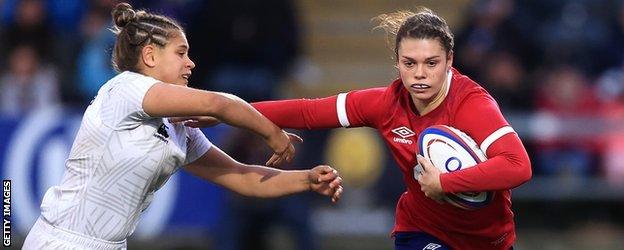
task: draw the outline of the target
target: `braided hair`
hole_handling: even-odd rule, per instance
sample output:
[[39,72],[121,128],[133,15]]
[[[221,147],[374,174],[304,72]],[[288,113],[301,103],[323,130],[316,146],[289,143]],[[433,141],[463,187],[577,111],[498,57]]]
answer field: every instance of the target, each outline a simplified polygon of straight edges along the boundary
[[112,64],[115,70],[119,72],[128,71],[139,72],[138,64],[143,47],[150,44],[154,44],[160,47],[165,47],[170,39],[184,32],[181,26],[171,18],[161,15],[149,13],[143,10],[135,11],[129,3],[118,3],[112,11],[111,15],[114,22],[114,26],[111,30],[116,35],[116,39],[112,56]]

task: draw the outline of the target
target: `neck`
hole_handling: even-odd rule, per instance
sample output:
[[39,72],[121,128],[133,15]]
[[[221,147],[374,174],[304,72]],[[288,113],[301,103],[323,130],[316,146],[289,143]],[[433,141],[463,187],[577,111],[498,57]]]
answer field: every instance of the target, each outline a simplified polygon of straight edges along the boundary
[[416,109],[421,116],[425,115],[429,113],[439,106],[444,100],[448,94],[448,90],[450,86],[450,79],[451,75],[449,71],[444,81],[440,90],[436,95],[436,96],[429,101],[424,101],[416,99],[412,95],[412,100],[414,104]]

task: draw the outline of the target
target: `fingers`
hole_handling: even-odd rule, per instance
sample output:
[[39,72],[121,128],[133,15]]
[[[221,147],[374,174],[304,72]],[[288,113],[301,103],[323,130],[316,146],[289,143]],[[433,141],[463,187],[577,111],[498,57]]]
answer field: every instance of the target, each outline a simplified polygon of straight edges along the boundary
[[291,142],[287,148],[287,149],[282,152],[275,152],[271,157],[266,163],[266,166],[277,166],[281,164],[285,161],[287,162],[291,162],[294,157],[295,151],[295,149]]
[[319,180],[326,181],[324,182],[331,181],[328,185],[331,191],[332,190],[333,191],[331,196],[331,200],[334,204],[335,203],[340,199],[343,192],[342,179],[338,174],[337,170],[332,169],[331,171],[326,173],[326,174],[320,176]]
[[[338,172],[338,171],[332,168],[328,168],[330,169],[324,169],[319,175],[318,181],[321,182],[332,182],[339,178],[340,178],[340,180],[342,180],[341,177],[339,177]],[[336,185],[332,186],[330,183],[330,187],[332,188]]]
[[336,171],[335,169],[330,166],[326,165],[318,165],[318,166],[314,168],[314,170],[319,172],[319,174],[325,174],[327,173]]
[[335,203],[340,199],[344,189],[342,185],[343,180],[339,175],[338,171],[331,167],[326,165],[320,165],[310,170],[311,175],[312,174],[311,178],[312,184],[312,189],[321,194],[326,195],[331,197],[331,202]]
[[219,124],[220,122],[221,121],[213,117],[207,116],[193,116],[191,117],[174,117],[168,118],[169,122],[174,124],[183,123],[185,126],[194,128],[211,127]]
[[425,196],[439,203],[443,203],[443,196],[439,195],[433,193],[426,182],[425,178],[426,178],[427,173],[423,173],[417,177],[417,180],[420,185],[421,192],[422,191],[425,195]]
[[215,126],[221,123],[222,122],[218,119],[213,117],[208,116],[204,116],[197,119],[198,123],[201,124],[201,127],[210,127]]
[[281,163],[281,159],[280,161],[281,156],[277,154],[273,154],[270,158],[266,163],[265,165],[268,166],[274,166],[280,163]]
[[342,178],[338,176],[339,177],[337,177],[333,180],[330,182],[329,186],[330,188],[341,187],[342,182]]
[[172,117],[167,120],[171,123],[178,123],[188,121],[197,121],[197,119],[192,117]]
[[293,157],[294,159],[295,151],[296,151],[293,144],[291,143],[290,142],[287,149],[285,153],[284,151],[284,157],[287,162],[292,162]]
[[417,156],[417,160],[420,165],[422,168],[423,172],[427,172],[429,167],[431,163],[430,163],[429,159],[419,154]]
[[201,127],[201,123],[197,121],[186,121],[188,122],[184,122],[184,126],[195,128],[199,128]]
[[341,196],[343,192],[343,188],[340,184],[335,190],[335,191],[332,196],[331,201],[334,203],[338,202],[341,197]]
[[303,141],[303,139],[299,136],[293,133],[288,133],[287,131],[287,134],[289,137],[291,141],[292,143],[292,141],[300,143],[304,142]]

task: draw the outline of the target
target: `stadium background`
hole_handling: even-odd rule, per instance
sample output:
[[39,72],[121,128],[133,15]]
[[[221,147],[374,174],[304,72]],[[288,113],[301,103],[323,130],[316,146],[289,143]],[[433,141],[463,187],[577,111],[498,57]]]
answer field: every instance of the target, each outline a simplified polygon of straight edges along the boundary
[[[321,97],[353,89],[387,85],[396,75],[385,33],[373,30],[371,18],[379,14],[424,5],[434,10],[447,20],[456,36],[455,67],[480,82],[497,100],[503,111],[523,139],[531,155],[534,177],[530,182],[512,191],[518,234],[516,249],[624,249],[624,36],[624,2],[613,0],[442,1],[310,0],[228,1],[158,0],[154,1],[130,1],[133,5],[176,17],[186,28],[191,47],[190,56],[198,64],[191,79],[193,87],[230,92],[252,101],[281,98]],[[399,171],[376,135],[369,129],[340,129],[332,131],[296,131],[307,141],[298,146],[297,162],[285,168],[309,167],[321,163],[330,163],[342,171],[346,188],[343,200],[337,206],[312,194],[267,201],[238,197],[179,171],[159,193],[129,243],[130,249],[231,249],[238,243],[242,249],[321,249],[393,249],[389,234],[393,221],[394,205],[403,188]],[[12,203],[13,247],[20,246],[25,234],[36,218],[40,200],[47,187],[58,182],[82,112],[101,84],[114,74],[109,64],[110,50],[114,38],[109,30],[112,0],[0,0],[0,168],[3,179],[12,179]],[[253,136],[226,126],[204,129],[210,140],[240,160],[251,163],[262,163],[269,155],[265,146]]]

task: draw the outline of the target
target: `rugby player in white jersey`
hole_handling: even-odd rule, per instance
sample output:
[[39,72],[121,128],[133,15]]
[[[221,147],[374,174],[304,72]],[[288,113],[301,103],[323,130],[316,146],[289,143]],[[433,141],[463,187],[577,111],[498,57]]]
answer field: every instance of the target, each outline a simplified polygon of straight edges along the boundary
[[260,166],[239,163],[210,143],[199,129],[186,127],[182,124],[169,122],[167,117],[212,116],[226,123],[253,131],[262,136],[275,153],[266,164],[274,165],[291,160],[294,150],[290,137],[295,136],[285,132],[264,117],[243,100],[232,95],[187,88],[189,77],[194,66],[188,55],[189,46],[182,28],[170,18],[142,11],[134,11],[129,4],[120,3],[112,12],[117,37],[113,53],[113,65],[119,73],[102,86],[92,103],[85,111],[81,125],[66,163],[66,169],[61,183],[48,189],[41,204],[41,215],[30,231],[23,245],[23,249],[126,249],[126,240],[134,231],[140,215],[148,206],[154,194],[180,166],[195,175],[243,195],[258,197],[276,197],[311,190],[330,197],[335,203],[342,194],[341,179],[333,168],[323,165],[304,171],[286,171]]

